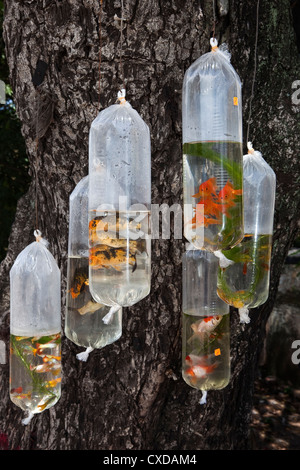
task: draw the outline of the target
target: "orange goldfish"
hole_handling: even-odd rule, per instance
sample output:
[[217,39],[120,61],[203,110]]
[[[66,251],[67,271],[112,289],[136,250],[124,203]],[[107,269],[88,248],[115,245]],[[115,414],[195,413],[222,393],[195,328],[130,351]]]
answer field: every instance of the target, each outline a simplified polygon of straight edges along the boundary
[[43,357],[43,361],[44,363],[48,362],[52,362],[52,363],[56,361],[60,361],[61,360],[61,356],[46,355]]
[[218,197],[220,204],[222,204],[223,208],[222,210],[223,212],[227,212],[229,208],[234,206],[235,204],[234,200],[236,199],[236,196],[242,195],[243,192],[242,189],[234,189],[232,184],[228,180],[226,184],[222,189],[221,189],[218,195]]
[[121,271],[121,266],[127,263],[133,267],[132,272],[134,272],[136,268],[136,258],[132,253],[127,254],[127,251],[122,249],[114,249],[107,247],[107,249],[103,249],[103,246],[97,247],[90,248],[89,262],[91,266],[95,269],[106,268],[112,268],[118,271]]
[[15,393],[13,394],[18,394],[22,393],[23,389],[21,386],[20,387],[11,389],[10,392],[11,394]]
[[48,382],[46,385],[48,387],[54,387],[59,383],[61,382],[61,378],[60,377],[49,381]]
[[222,316],[220,315],[216,315],[214,316],[208,316],[197,322],[192,324],[191,327],[196,334],[204,333],[206,332],[210,332],[214,330],[222,320]]
[[191,367],[186,370],[186,374],[190,377],[191,382],[194,383],[198,381],[196,380],[203,378],[208,374],[212,372],[217,366],[217,364],[212,364],[214,365],[207,366],[195,365]]
[[206,361],[211,361],[214,357],[214,355],[213,354],[198,356],[194,354],[189,354],[185,359],[186,364],[190,366],[199,365],[204,365],[208,362]]
[[215,177],[209,179],[201,184],[200,184],[198,193],[192,196],[192,197],[199,198],[204,198],[216,196],[217,186],[216,182],[216,178]]
[[[210,217],[204,215],[202,209],[198,203],[196,206],[195,213],[194,217],[191,219],[190,223],[192,224],[192,228],[196,228],[196,226],[201,227],[206,227],[211,224],[220,224],[220,220],[216,218]],[[204,210],[205,212],[205,207]]]
[[222,320],[222,316],[220,315],[216,315],[214,316],[209,316],[202,319],[191,325],[191,327],[194,332],[194,334],[189,338],[188,343],[192,341],[196,338],[202,339],[204,335],[212,333]]
[[89,284],[87,283],[89,282],[87,276],[84,271],[80,271],[76,273],[75,272],[74,285],[70,290],[70,293],[73,299],[77,298],[82,291],[84,286]]
[[[108,215],[100,216],[96,217],[89,222],[89,239],[91,243],[95,244],[100,242],[105,243],[105,240],[110,241],[108,244],[114,243],[113,247],[119,247],[122,242],[122,237],[119,235],[123,233],[127,234],[128,230],[136,231],[141,229],[141,223],[139,223],[134,220],[128,220],[124,217],[119,216],[117,213],[113,215]],[[118,245],[114,244],[118,243]],[[125,241],[126,243],[126,236]]]
[[[199,222],[200,226],[206,227],[211,224],[220,224],[221,222],[222,206],[221,206],[216,193],[217,189],[216,178],[210,178],[199,186],[199,192],[191,197],[201,198],[197,205],[203,204],[204,214],[204,220],[199,217],[200,221]],[[194,224],[196,223],[197,207],[196,205],[196,213],[194,217],[191,222]]]

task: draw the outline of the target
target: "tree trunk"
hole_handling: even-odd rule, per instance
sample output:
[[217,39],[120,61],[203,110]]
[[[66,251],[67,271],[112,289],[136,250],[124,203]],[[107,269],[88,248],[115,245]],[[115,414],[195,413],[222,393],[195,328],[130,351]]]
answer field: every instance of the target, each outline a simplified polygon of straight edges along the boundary
[[[292,103],[292,83],[300,77],[298,56],[289,0],[260,1],[257,70],[249,138],[276,172],[277,190],[270,292],[268,301],[260,308],[251,311],[249,324],[241,326],[236,310],[231,309],[231,381],[224,390],[208,392],[207,405],[200,405],[201,392],[189,387],[181,378],[181,256],[185,248],[184,239],[156,240],[152,241],[152,288],[149,297],[123,312],[123,335],[117,342],[91,354],[87,364],[75,359],[79,348],[64,337],[62,348],[63,371],[62,396],[54,407],[36,416],[28,426],[21,425],[22,412],[9,399],[9,364],[0,365],[0,433],[7,434],[10,449],[120,449],[176,450],[203,449],[246,449],[251,447],[249,436],[253,389],[265,333],[265,325],[274,304],[281,270],[289,247],[298,229],[300,197],[299,184],[299,108]],[[99,2],[95,0],[26,0],[8,0],[5,7],[4,36],[11,83],[30,162],[32,181],[29,191],[19,202],[10,238],[8,253],[1,265],[1,296],[0,339],[9,345],[9,271],[18,253],[34,239],[35,217],[35,189],[37,185],[39,227],[62,271],[62,329],[64,325],[68,228],[68,198],[75,185],[88,171],[88,134],[91,123],[98,113],[99,41]],[[150,127],[152,146],[152,204],[182,204],[181,98],[181,90],[184,73],[190,64],[209,49],[209,41],[213,28],[213,1],[148,0],[124,0],[123,62],[127,99]],[[253,74],[257,0],[224,2],[220,0],[217,4],[216,33],[219,44],[227,41],[232,56],[231,61],[243,82],[244,136],[247,128]],[[120,60],[120,24],[113,16],[121,17],[120,1],[103,1],[100,109],[114,103],[122,83]],[[39,58],[48,63],[48,68],[41,89],[42,96],[48,96],[48,105],[54,102],[53,120],[42,123],[46,130],[36,150],[35,88],[32,79]]]

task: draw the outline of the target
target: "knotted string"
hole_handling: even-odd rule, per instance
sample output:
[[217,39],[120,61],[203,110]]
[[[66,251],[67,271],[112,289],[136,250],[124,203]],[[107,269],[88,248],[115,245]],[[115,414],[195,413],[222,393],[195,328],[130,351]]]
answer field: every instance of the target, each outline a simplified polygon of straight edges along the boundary
[[95,349],[91,347],[87,347],[85,351],[82,352],[77,354],[76,357],[77,359],[82,361],[85,362],[86,362],[89,356],[90,352],[91,352]]
[[112,320],[114,313],[116,313],[119,309],[120,311],[121,306],[117,305],[115,305],[111,307],[108,313],[104,316],[102,320],[105,324],[109,324]]
[[28,414],[26,418],[22,419],[22,421],[21,421],[23,425],[28,425],[31,421],[34,415],[31,411],[28,411]]
[[207,391],[203,390],[202,391],[202,396],[199,402],[199,404],[206,404],[207,396]]

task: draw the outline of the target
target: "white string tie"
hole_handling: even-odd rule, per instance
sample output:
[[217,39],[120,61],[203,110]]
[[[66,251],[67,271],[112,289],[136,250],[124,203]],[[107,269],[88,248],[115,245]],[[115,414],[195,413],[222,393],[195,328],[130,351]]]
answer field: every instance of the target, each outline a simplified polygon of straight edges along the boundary
[[28,411],[28,414],[26,418],[22,419],[22,424],[24,425],[28,425],[31,421],[34,415],[31,411]]
[[204,405],[202,404],[206,404],[207,396],[207,391],[203,390],[205,391],[202,391],[202,396],[199,402],[199,404]]
[[104,316],[102,320],[105,324],[109,324],[112,320],[114,313],[116,313],[121,307],[119,305],[115,305],[111,307],[108,313]]
[[82,352],[77,354],[76,357],[77,359],[82,361],[85,362],[86,362],[88,358],[91,351],[93,351],[94,348],[90,347],[87,347],[85,351]]
[[240,323],[248,323],[250,322],[250,318],[248,314],[249,313],[249,309],[246,307],[242,307],[238,309],[238,310],[240,317]]

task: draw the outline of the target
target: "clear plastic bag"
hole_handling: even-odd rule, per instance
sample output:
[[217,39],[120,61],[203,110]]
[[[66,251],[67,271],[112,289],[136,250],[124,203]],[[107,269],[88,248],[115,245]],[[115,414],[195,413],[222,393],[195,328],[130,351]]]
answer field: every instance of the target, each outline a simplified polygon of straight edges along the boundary
[[218,296],[228,303],[239,309],[241,322],[249,323],[248,309],[257,307],[267,300],[269,293],[269,285],[273,227],[276,185],[276,174],[263,158],[260,152],[253,150],[251,143],[248,143],[248,154],[244,155],[244,229],[245,235],[242,241],[232,249],[221,253],[232,263],[228,267],[219,269],[218,282]]
[[183,256],[182,262],[183,266],[182,279],[182,376],[186,383],[192,387],[204,391],[224,388],[230,381],[230,339],[229,306],[217,296],[216,289],[219,260],[212,253],[205,251],[190,249]]
[[40,235],[40,231],[35,231],[36,241],[27,246],[18,256],[10,272],[10,399],[23,410],[28,412],[28,417],[22,421],[28,425],[33,415],[51,407],[59,400],[61,392],[61,296],[60,271],[54,258],[47,248],[47,243]]
[[68,251],[67,278],[67,289],[65,323],[65,333],[67,337],[76,344],[87,348],[86,352],[77,354],[77,359],[87,360],[89,353],[94,349],[99,349],[119,339],[122,333],[122,307],[112,315],[108,315],[110,311],[110,307],[97,303],[91,295],[89,288],[89,248],[88,203],[89,178],[87,175],[78,183],[70,196],[69,205],[69,228]]
[[119,96],[120,103],[112,105],[100,112],[90,128],[89,149],[89,245],[90,249],[89,272],[90,291],[97,302],[113,306],[130,306],[147,296],[150,291],[150,263],[151,259],[150,230],[151,174],[150,133],[147,125],[123,96]]
[[227,50],[226,46],[217,47],[217,43],[212,40],[212,51],[203,55],[194,62],[185,73],[182,94],[183,169],[184,225],[184,235],[196,248],[213,252],[229,248],[237,244],[243,238],[243,208],[242,119],[241,82],[236,72],[230,63],[230,55]]

